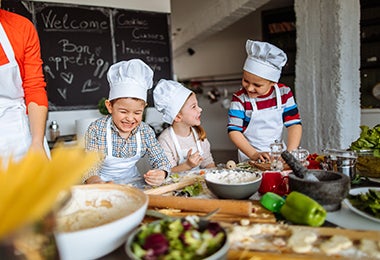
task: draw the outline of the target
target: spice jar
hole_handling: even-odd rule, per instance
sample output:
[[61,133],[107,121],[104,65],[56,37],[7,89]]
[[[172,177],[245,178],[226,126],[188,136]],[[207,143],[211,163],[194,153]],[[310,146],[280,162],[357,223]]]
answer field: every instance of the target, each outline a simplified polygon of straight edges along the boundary
[[57,121],[53,120],[50,125],[49,127],[50,141],[56,141],[56,140],[60,135],[59,125],[58,125]]

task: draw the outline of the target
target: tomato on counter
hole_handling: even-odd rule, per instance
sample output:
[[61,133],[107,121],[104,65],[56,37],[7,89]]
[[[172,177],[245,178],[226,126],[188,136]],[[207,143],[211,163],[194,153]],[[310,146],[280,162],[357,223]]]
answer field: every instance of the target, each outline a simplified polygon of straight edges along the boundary
[[308,161],[309,165],[306,167],[309,169],[322,169],[321,162],[325,161],[324,160],[324,156],[323,155],[319,155],[316,153],[312,153],[314,154],[309,154],[306,160]]

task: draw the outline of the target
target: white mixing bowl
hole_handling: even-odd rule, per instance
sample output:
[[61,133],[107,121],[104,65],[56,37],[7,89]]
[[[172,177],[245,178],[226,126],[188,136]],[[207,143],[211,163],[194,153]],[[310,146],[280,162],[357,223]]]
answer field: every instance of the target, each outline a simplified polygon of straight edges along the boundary
[[61,260],[95,259],[103,256],[113,251],[126,241],[129,233],[140,224],[144,217],[148,204],[148,196],[140,190],[126,185],[110,184],[96,184],[94,185],[83,185],[73,186],[71,191],[72,197],[68,203],[57,213],[57,229],[55,237],[60,257]]

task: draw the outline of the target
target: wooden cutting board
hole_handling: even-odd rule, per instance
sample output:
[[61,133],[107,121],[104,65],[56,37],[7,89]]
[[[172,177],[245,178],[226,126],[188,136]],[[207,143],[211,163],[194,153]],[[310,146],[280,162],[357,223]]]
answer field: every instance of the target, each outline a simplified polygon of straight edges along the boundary
[[[182,217],[188,215],[194,215],[203,216],[212,211],[219,205],[220,210],[209,219],[231,223],[239,222],[243,219],[247,220],[252,223],[275,223],[276,219],[273,213],[262,207],[259,201],[253,200],[242,200],[236,201],[216,199],[210,195],[206,185],[203,185],[204,191],[201,198],[197,197],[190,198],[170,196],[172,191],[183,189],[186,186],[192,185],[197,182],[201,182],[204,184],[204,175],[192,175],[183,177],[177,182],[143,191],[150,196],[149,205],[149,209],[152,209],[173,217]],[[203,206],[199,207],[196,202],[199,201]]]
[[[360,246],[362,239],[370,240],[375,243],[380,243],[380,232],[376,231],[351,230],[338,228],[324,227],[290,226],[279,224],[253,224],[256,228],[252,229],[256,231],[258,226],[284,227],[284,232],[279,235],[270,235],[270,232],[266,233],[266,231],[258,232],[256,238],[255,234],[249,231],[249,226],[244,230],[239,229],[239,235],[242,235],[240,239],[234,238],[230,240],[231,248],[228,255],[228,259],[283,259],[287,260],[300,259],[374,259],[369,256],[365,257],[364,252]],[[309,231],[317,234],[317,240],[312,243],[312,249],[301,253],[294,252],[288,244],[288,240],[291,235],[300,232]],[[331,241],[332,236],[343,236],[353,243],[348,249],[338,250],[332,254],[328,254],[321,250],[321,244]],[[246,245],[250,246],[256,243],[260,245],[257,250],[253,249],[243,248],[240,241],[248,241]],[[280,238],[285,240],[285,244],[273,243]],[[376,245],[378,253],[380,255],[380,245]],[[234,228],[237,225],[230,225],[225,228]],[[265,230],[274,230],[269,228]],[[264,247],[269,249],[265,251]],[[270,243],[266,244],[265,240]],[[231,234],[231,229],[228,233]]]
[[[271,170],[271,163],[261,163],[254,161],[248,161],[249,164],[259,169],[260,170],[264,171],[268,171]],[[284,162],[284,167],[283,171],[291,170],[289,166],[285,163]]]

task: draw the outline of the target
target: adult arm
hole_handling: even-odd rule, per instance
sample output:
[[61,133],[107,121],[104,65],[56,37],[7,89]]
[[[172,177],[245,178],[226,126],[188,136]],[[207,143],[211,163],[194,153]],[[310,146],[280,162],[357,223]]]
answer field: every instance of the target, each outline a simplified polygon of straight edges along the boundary
[[32,140],[31,144],[30,149],[35,150],[43,150],[44,148],[43,142],[44,140],[47,115],[47,110],[48,110],[46,106],[40,106],[34,102],[30,102],[28,106],[28,115]]

